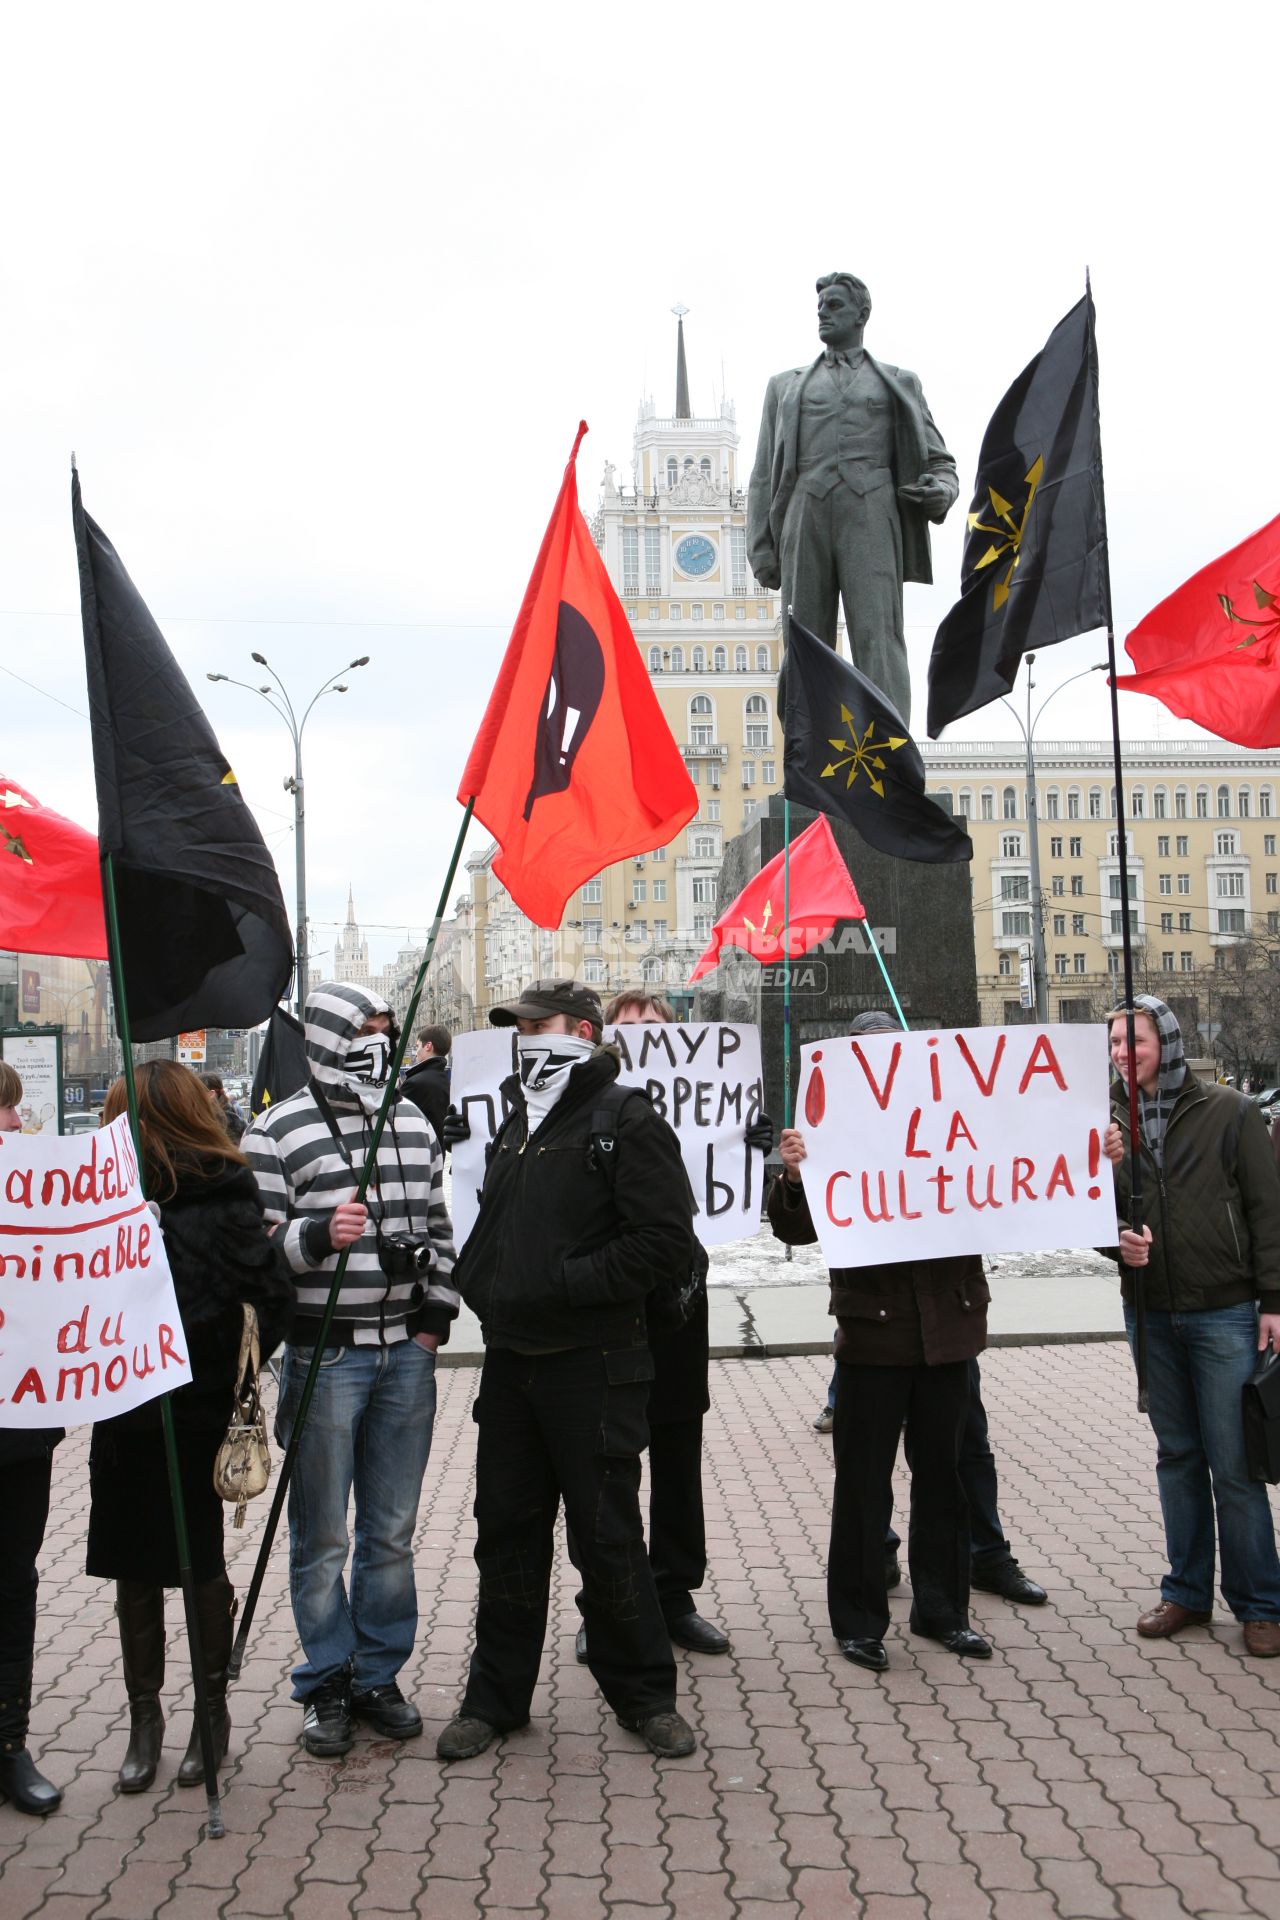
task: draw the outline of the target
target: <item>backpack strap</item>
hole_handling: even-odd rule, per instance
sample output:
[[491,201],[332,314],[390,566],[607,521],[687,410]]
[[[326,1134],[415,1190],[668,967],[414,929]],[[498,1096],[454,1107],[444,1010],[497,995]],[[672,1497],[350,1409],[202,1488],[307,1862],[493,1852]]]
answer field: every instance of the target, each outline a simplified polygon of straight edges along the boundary
[[616,1081],[601,1090],[589,1119],[589,1164],[603,1174],[611,1191],[616,1182],[618,1162],[618,1130],[623,1109],[629,1100],[637,1098],[651,1105],[648,1094],[641,1088],[621,1085]]

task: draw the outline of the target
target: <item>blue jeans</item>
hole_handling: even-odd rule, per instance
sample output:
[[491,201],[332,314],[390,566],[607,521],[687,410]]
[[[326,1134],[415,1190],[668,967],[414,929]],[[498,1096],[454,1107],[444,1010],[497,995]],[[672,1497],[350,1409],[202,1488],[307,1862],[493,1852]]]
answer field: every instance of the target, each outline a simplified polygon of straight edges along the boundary
[[[1212,1611],[1215,1563],[1214,1509],[1216,1505],[1222,1596],[1239,1620],[1280,1620],[1280,1574],[1267,1486],[1248,1478],[1240,1390],[1255,1368],[1258,1316],[1253,1302],[1225,1308],[1191,1313],[1146,1313],[1149,1414],[1158,1443],[1157,1474],[1170,1570],[1161,1583],[1162,1598],[1198,1612]],[[1126,1330],[1133,1346],[1134,1313],[1125,1307]]]
[[[435,1356],[410,1339],[387,1347],[326,1349],[318,1373],[289,1488],[291,1602],[305,1659],[293,1670],[294,1699],[304,1700],[325,1682],[349,1675],[354,1689],[364,1691],[393,1682],[413,1651],[418,1616],[412,1545],[422,1481],[429,1456],[436,1403]],[[285,1353],[276,1426],[279,1443],[287,1445],[313,1350],[288,1346]],[[349,1544],[347,1516],[353,1485],[355,1497],[355,1540],[349,1588],[344,1580]]]

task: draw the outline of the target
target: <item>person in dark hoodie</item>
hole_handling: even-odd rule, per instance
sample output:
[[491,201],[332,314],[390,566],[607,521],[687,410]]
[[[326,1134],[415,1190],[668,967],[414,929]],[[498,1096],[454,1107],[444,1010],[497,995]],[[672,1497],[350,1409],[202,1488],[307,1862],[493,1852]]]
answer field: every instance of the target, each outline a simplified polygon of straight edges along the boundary
[[[232,1414],[245,1304],[256,1308],[262,1352],[268,1355],[285,1334],[295,1305],[292,1281],[279,1249],[269,1238],[257,1185],[195,1074],[177,1062],[157,1061],[135,1068],[144,1191],[157,1206],[193,1378],[171,1396],[203,1663],[216,1757],[224,1758],[231,1737],[226,1687],[236,1605],[224,1558],[222,1501],[212,1485],[213,1462]],[[90,1502],[86,1570],[90,1576],[113,1579],[131,1734],[117,1780],[122,1793],[143,1792],[155,1779],[165,1726],[160,1698],[165,1672],[164,1590],[181,1584],[159,1405],[154,1400],[94,1426],[90,1451]],[[198,1787],[205,1780],[198,1732],[194,1724],[177,1784]],[[109,1088],[102,1112],[106,1124],[127,1110],[123,1079]]]
[[418,1106],[428,1120],[437,1139],[443,1143],[443,1121],[449,1102],[450,1067],[448,1057],[451,1045],[451,1037],[447,1028],[433,1025],[419,1030],[413,1066],[408,1069],[401,1082],[401,1091]]
[[660,1757],[679,1757],[694,1750],[694,1735],[676,1709],[676,1672],[668,1632],[646,1551],[639,1501],[640,1456],[648,1440],[646,1405],[654,1368],[646,1333],[646,1298],[658,1276],[690,1272],[695,1258],[691,1195],[675,1137],[639,1089],[613,1099],[621,1058],[601,1045],[602,1005],[593,990],[572,980],[535,981],[516,1002],[490,1010],[491,1023],[517,1027],[517,1071],[502,1086],[510,1113],[492,1143],[476,1222],[460,1256],[456,1276],[462,1297],[481,1322],[486,1354],[473,1414],[479,1425],[475,1506],[479,1589],[475,1644],[463,1704],[436,1743],[441,1760],[470,1759],[502,1734],[527,1725],[545,1637],[557,1515],[562,1500],[584,1583],[578,1601],[588,1630],[588,1665],[619,1721]]
[[[1179,1023],[1165,1002],[1146,994],[1134,997],[1134,1060],[1130,1063],[1125,1009],[1108,1015],[1110,1050],[1116,1077],[1104,1150],[1113,1167],[1119,1223],[1119,1259],[1126,1328],[1134,1341],[1134,1287],[1142,1285],[1145,1310],[1149,1416],[1157,1439],[1157,1476],[1169,1563],[1158,1603],[1138,1617],[1137,1632],[1145,1638],[1165,1638],[1211,1620],[1215,1569],[1215,1508],[1223,1599],[1242,1625],[1245,1649],[1259,1659],[1280,1656],[1280,1571],[1267,1486],[1248,1477],[1240,1393],[1261,1352],[1280,1343],[1280,1186],[1265,1124],[1253,1100],[1226,1085],[1203,1085],[1186,1066]],[[1145,1224],[1141,1236],[1126,1225],[1133,1182],[1128,1092],[1131,1072],[1137,1084]]]
[[[63,1428],[27,1429],[0,1427],[0,1515],[3,1525],[4,1551],[0,1556],[0,1792],[20,1811],[44,1816],[60,1806],[64,1793],[41,1774],[27,1747],[33,1676],[38,1578],[37,1564],[49,1511],[53,1451],[66,1432]],[[21,1133],[21,1119],[17,1108],[24,1095],[21,1079],[12,1066],[0,1060],[0,1133]]]
[[[304,1657],[293,1673],[294,1697],[303,1704],[303,1744],[314,1757],[338,1757],[353,1745],[353,1714],[390,1739],[421,1734],[420,1711],[402,1694],[397,1678],[414,1649],[418,1614],[412,1542],[434,1423],[436,1348],[446,1340],[457,1312],[451,1220],[443,1197],[443,1154],[420,1109],[397,1093],[382,1136],[365,1204],[354,1198],[386,1087],[394,1044],[390,1007],[382,997],[348,982],[314,986],[305,1005],[305,1042],[311,1077],[307,1086],[261,1113],[243,1143],[298,1284],[298,1312],[284,1359],[277,1419],[279,1443],[289,1444],[338,1258],[346,1248],[348,1261],[298,1450],[289,1491],[291,1599]],[[355,1519],[350,1583],[344,1578],[349,1552],[348,1511],[354,1489]]]
[[[836,1318],[835,1488],[828,1570],[828,1604],[832,1630],[847,1660],[876,1672],[889,1665],[883,1638],[889,1623],[885,1541],[893,1506],[892,1475],[904,1426],[912,1481],[907,1563],[912,1587],[911,1628],[959,1657],[989,1659],[992,1647],[969,1626],[969,1514],[958,1467],[968,1408],[969,1362],[985,1348],[989,1293],[980,1255],[965,1255],[831,1271],[831,1310]],[[769,1192],[768,1214],[774,1234],[788,1245],[813,1244],[817,1238],[800,1172],[805,1156],[803,1133],[791,1127],[781,1133],[779,1150],[784,1170]],[[900,1030],[888,1013],[867,1012],[852,1023],[853,1035]]]

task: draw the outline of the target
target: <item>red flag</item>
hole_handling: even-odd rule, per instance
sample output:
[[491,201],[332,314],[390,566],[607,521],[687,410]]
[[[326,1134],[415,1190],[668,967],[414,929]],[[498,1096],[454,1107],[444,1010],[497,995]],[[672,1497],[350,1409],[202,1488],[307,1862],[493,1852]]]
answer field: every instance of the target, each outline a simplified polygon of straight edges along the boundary
[[12,951],[104,959],[107,953],[97,837],[46,807],[15,782],[0,776],[0,945]]
[[[709,945],[689,976],[689,986],[717,965],[724,946],[739,946],[764,964],[797,957],[831,936],[837,920],[865,920],[866,914],[825,815],[821,814],[790,846],[789,889],[784,882],[785,850],[770,861],[716,920]],[[784,926],[784,901],[789,891],[789,918]]]
[[1280,515],[1240,545],[1202,569],[1148,614],[1128,636],[1124,646],[1138,672],[1115,679],[1117,689],[1153,695],[1176,715],[1195,722],[1224,739],[1253,749],[1280,746]]
[[662,847],[696,814],[698,800],[672,733],[656,700],[631,630],[577,503],[575,461],[587,423],[582,422],[506,654],[458,791],[460,803],[474,796],[475,812],[502,848],[493,869],[521,909],[540,927],[558,928],[569,893],[617,859]]

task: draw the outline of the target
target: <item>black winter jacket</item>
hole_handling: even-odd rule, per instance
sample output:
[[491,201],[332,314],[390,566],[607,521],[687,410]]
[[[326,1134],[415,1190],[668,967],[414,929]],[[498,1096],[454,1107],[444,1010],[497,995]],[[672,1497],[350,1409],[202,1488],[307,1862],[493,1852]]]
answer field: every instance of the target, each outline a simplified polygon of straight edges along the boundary
[[[830,1270],[830,1310],[837,1320],[835,1359],[852,1365],[891,1366],[938,1365],[977,1357],[985,1349],[989,1292],[980,1255],[968,1255]],[[775,1180],[766,1206],[775,1237],[792,1245],[814,1244],[817,1238],[804,1189],[781,1175]]]
[[[1144,1141],[1141,1147],[1144,1211],[1153,1236],[1149,1260],[1144,1272],[1144,1304],[1155,1311],[1197,1312],[1230,1306],[1257,1298],[1263,1313],[1280,1313],[1280,1181],[1265,1123],[1251,1099],[1227,1087],[1204,1085],[1188,1070],[1166,1126],[1162,1172]],[[1112,1119],[1120,1126],[1126,1158],[1113,1169],[1119,1226],[1128,1226],[1132,1173],[1128,1104],[1123,1087],[1115,1080],[1112,1093]],[[1135,1271],[1119,1262],[1124,1300],[1132,1305]]]
[[427,1120],[438,1142],[443,1146],[442,1128],[444,1116],[449,1103],[449,1068],[447,1058],[439,1056],[429,1056],[425,1061],[411,1067],[405,1075],[401,1084],[401,1092],[417,1106]]
[[537,1350],[646,1346],[645,1297],[663,1277],[689,1271],[695,1255],[691,1197],[675,1135],[639,1093],[625,1103],[616,1122],[616,1174],[612,1184],[591,1153],[591,1118],[603,1090],[617,1078],[620,1064],[616,1049],[601,1047],[572,1071],[563,1095],[530,1140],[522,1084],[514,1074],[501,1087],[511,1111],[493,1142],[476,1221],[455,1268],[454,1283],[480,1321],[486,1346]]
[[[280,1247],[268,1236],[256,1182],[249,1168],[233,1164],[208,1180],[184,1180],[173,1197],[161,1203],[161,1224],[193,1377],[172,1396],[175,1425],[216,1428],[229,1420],[243,1323],[243,1303],[257,1308],[263,1362],[287,1334],[295,1302],[293,1279]],[[158,1402],[152,1401],[101,1424],[124,1430],[160,1428]]]

